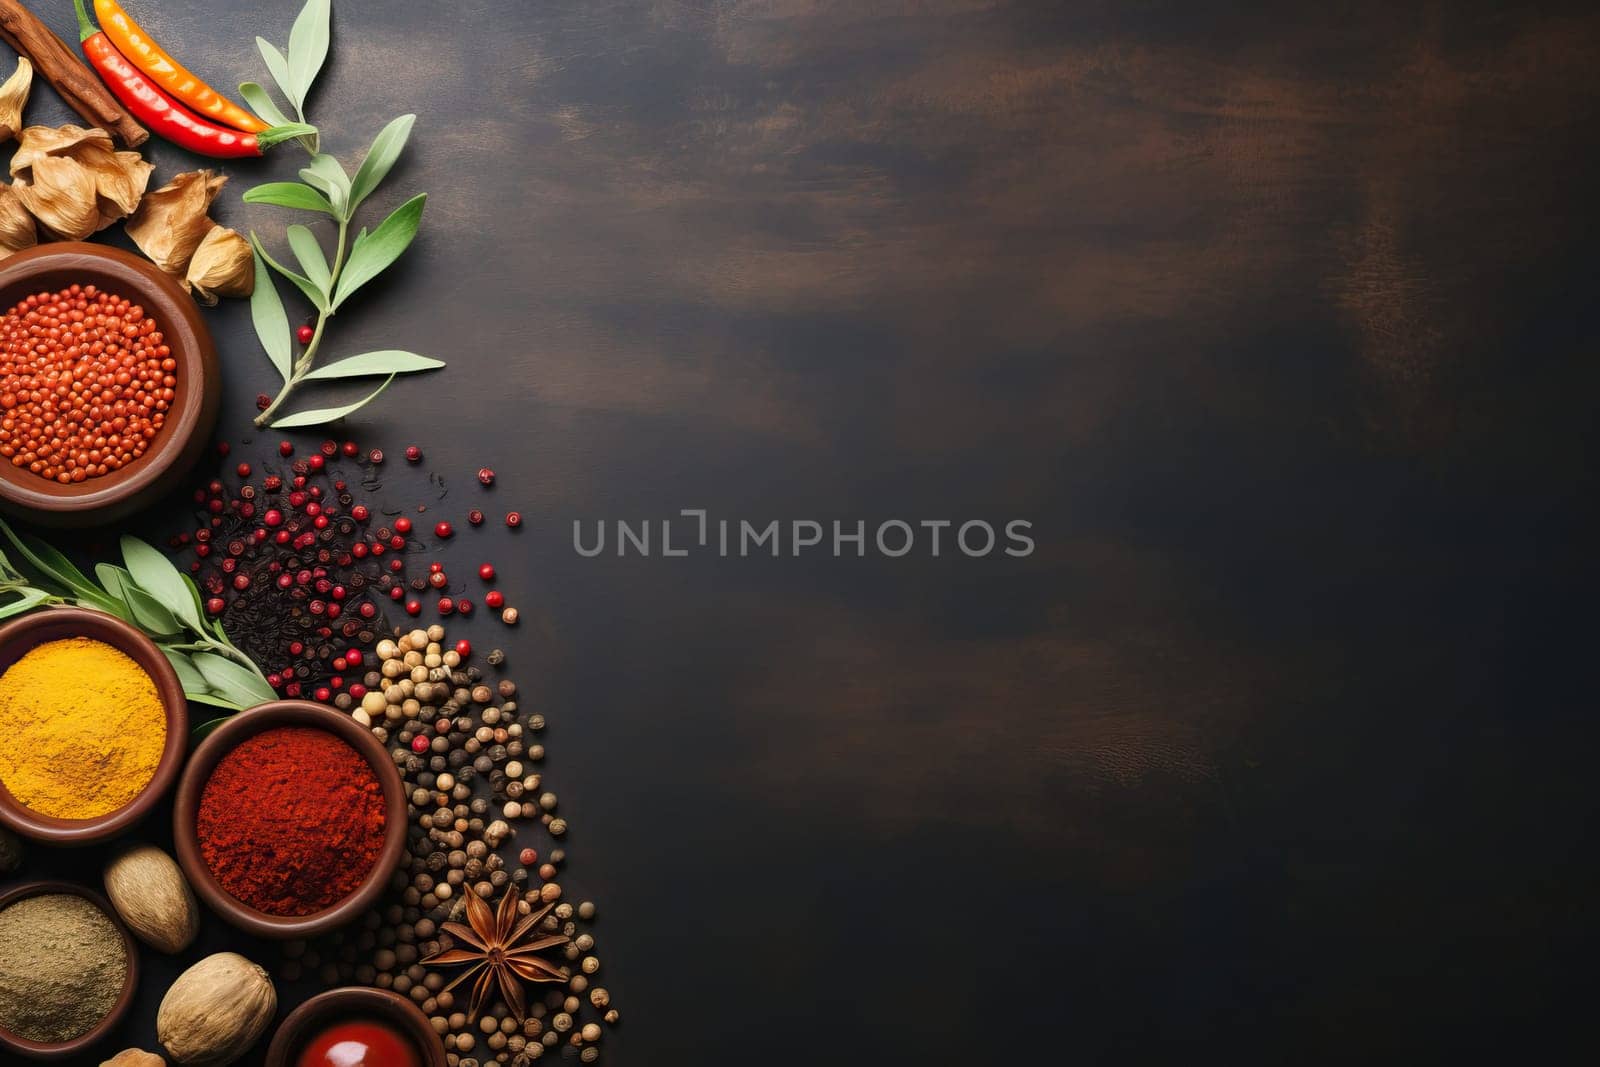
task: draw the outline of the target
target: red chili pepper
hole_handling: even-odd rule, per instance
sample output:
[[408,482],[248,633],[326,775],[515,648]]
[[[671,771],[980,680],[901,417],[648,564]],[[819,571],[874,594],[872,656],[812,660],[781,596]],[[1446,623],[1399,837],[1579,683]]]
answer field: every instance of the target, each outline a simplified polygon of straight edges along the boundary
[[233,129],[208,122],[194,115],[160,89],[140,70],[117,50],[106,35],[97,29],[89,18],[81,0],[74,0],[80,26],[80,40],[85,56],[107,86],[129,110],[132,115],[167,140],[196,153],[219,158],[259,157],[265,148],[284,140],[312,132],[312,127],[296,125],[272,127],[259,134],[245,134]]

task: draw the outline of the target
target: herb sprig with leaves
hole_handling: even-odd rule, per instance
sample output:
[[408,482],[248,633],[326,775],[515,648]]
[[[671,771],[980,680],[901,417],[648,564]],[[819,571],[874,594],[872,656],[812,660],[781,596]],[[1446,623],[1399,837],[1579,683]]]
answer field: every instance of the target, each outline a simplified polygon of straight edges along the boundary
[[[314,232],[303,224],[288,225],[285,235],[299,271],[272,257],[256,233],[251,235],[255,259],[255,288],[251,300],[252,319],[261,345],[284,382],[279,392],[255,420],[256,425],[284,429],[319,425],[347,416],[377,397],[398,375],[443,367],[444,361],[395,348],[366,352],[319,367],[315,365],[329,320],[359,289],[395,262],[416,237],[427,195],[417,194],[392,212],[374,230],[360,229],[351,242],[348,237],[358,210],[394,167],[409,137],[416,116],[409,114],[394,119],[380,132],[353,178],[336,158],[321,151],[315,135],[302,140],[313,158],[299,173],[302,182],[271,182],[245,192],[245,202],[281,206],[327,216],[338,226],[331,262]],[[286,54],[260,38],[257,42],[272,76],[298,116],[303,118],[305,101],[328,53],[330,0],[309,0],[292,29]],[[279,415],[279,409],[301,383],[385,376],[379,386],[355,403]],[[290,324],[268,268],[290,281],[313,306],[317,316],[311,337],[296,358]],[[274,122],[285,117],[260,85],[245,83],[240,93],[265,121]]]
[[207,617],[198,587],[162,553],[140,539],[124,535],[120,543],[123,565],[100,561],[94,569],[98,584],[83,573],[61,552],[38,539],[22,535],[0,520],[0,531],[34,575],[30,578],[0,550],[0,620],[46,606],[69,604],[106,612],[139,628],[160,648],[174,668],[189,700],[237,711],[278,697],[257,666],[229,639],[219,621]]

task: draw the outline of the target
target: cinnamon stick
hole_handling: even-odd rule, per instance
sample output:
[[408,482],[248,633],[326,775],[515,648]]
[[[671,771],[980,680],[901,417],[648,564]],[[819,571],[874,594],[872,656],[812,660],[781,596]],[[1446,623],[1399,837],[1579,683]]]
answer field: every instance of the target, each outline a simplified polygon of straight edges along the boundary
[[0,36],[18,52],[31,60],[38,74],[51,84],[69,106],[91,124],[103,128],[130,149],[148,140],[148,131],[124,111],[119,101],[108,91],[95,74],[69,49],[65,43],[18,0],[0,0]]

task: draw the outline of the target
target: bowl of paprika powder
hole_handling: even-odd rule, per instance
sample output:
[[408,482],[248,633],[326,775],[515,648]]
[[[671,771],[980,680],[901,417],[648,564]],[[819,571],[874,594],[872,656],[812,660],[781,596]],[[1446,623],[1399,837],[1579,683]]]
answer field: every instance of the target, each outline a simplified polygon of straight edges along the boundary
[[257,936],[282,939],[309,938],[345,925],[371,907],[390,882],[406,851],[407,801],[401,774],[384,746],[350,717],[313,702],[287,700],[267,703],[238,714],[211,733],[194,751],[179,783],[174,812],[174,834],[177,858],[198,895],[228,923]]
[[57,242],[26,249],[0,261],[0,509],[42,525],[83,528],[126,516],[181,484],[206,447],[220,408],[221,378],[214,342],[191,296],[152,263],[121,249],[83,242]]

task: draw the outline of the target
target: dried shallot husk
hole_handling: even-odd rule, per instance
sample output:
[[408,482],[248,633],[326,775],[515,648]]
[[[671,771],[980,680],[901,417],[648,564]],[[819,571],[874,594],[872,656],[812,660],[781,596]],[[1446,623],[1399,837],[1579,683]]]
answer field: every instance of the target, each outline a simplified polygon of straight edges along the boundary
[[37,229],[34,218],[24,206],[10,184],[0,184],[0,260],[14,253],[37,244]]
[[207,216],[210,204],[228,179],[206,170],[177,174],[166,185],[145,195],[137,210],[127,222],[126,231],[142,252],[164,272],[179,278],[185,277],[190,261],[208,233],[217,224]]
[[13,139],[22,127],[22,116],[30,95],[33,76],[33,64],[25,57],[19,57],[16,70],[0,87],[0,143]]
[[214,225],[205,235],[189,263],[184,280],[185,287],[191,288],[197,299],[208,306],[216,304],[219,297],[242,297],[252,295],[254,284],[253,251],[248,241],[231,228]]
[[132,212],[138,206],[154,167],[135,152],[116,152],[106,131],[69,125],[56,128],[36,126],[24,128],[10,167],[18,197],[49,235],[70,240],[81,240]]

